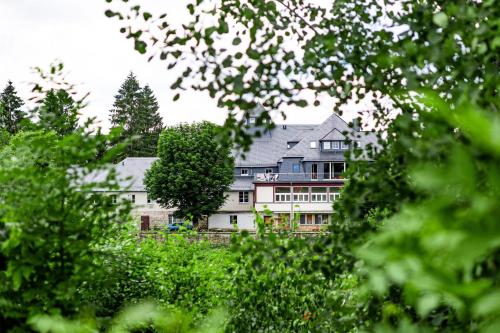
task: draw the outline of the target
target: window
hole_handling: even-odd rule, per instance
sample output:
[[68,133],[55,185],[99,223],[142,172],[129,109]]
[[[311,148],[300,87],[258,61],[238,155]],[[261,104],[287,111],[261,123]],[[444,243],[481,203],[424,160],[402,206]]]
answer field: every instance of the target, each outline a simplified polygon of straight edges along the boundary
[[252,124],[254,124],[256,122],[256,118],[254,117],[250,117],[249,119],[249,123]]
[[309,191],[308,187],[294,187],[293,190],[293,201],[296,202],[309,202]]
[[329,200],[330,202],[334,202],[336,200],[340,197],[340,188],[338,187],[330,187],[329,190]]
[[148,194],[147,196],[147,203],[150,204],[152,203],[152,201],[150,197],[149,196]]
[[324,163],[323,178],[326,179],[331,179],[330,168],[330,164],[332,163]]
[[300,173],[300,164],[295,164],[295,162],[292,166],[292,172],[295,173]]
[[115,194],[111,195],[111,200],[113,204],[116,204],[117,202],[117,196],[118,195]]
[[291,200],[290,187],[276,187],[275,190],[275,201],[278,202],[290,202]]
[[318,167],[317,163],[313,163],[311,166],[311,179],[313,180],[317,180],[318,178]]
[[316,141],[311,141],[310,144],[310,148],[314,149],[317,148],[317,144]]
[[287,148],[290,149],[294,147],[297,143],[298,142],[292,141],[288,142],[287,143]]
[[331,142],[329,141],[324,141],[323,144],[323,149],[328,150],[332,149],[331,148]]
[[136,198],[135,194],[132,194],[131,197],[131,202],[134,203],[136,202]]
[[229,218],[230,224],[233,225],[237,225],[237,215],[230,215]]
[[337,151],[340,147],[340,142],[338,141],[333,141],[332,144],[332,149],[337,149]]
[[273,173],[273,169],[271,168],[266,168],[265,171],[266,175],[267,174]]
[[314,222],[316,225],[327,224],[328,224],[329,220],[329,215],[327,214],[317,214],[316,213]]
[[248,176],[249,174],[249,169],[241,169],[240,171],[240,175],[243,176]]
[[324,163],[323,178],[326,179],[340,179],[344,177],[342,176],[346,169],[346,163],[342,162],[326,162],[328,163]]
[[327,202],[327,188],[325,187],[312,187],[311,190],[311,202]]
[[249,192],[245,191],[241,191],[240,193],[239,191],[239,203],[248,203],[249,201]]
[[333,178],[339,179],[337,178],[342,178],[342,175],[345,171],[345,163],[341,162],[342,163],[333,163]]
[[349,144],[346,142],[342,141],[341,144],[341,149],[342,149],[344,150],[349,149]]
[[313,214],[301,214],[300,217],[300,224],[305,225],[309,225],[313,224],[314,216]]

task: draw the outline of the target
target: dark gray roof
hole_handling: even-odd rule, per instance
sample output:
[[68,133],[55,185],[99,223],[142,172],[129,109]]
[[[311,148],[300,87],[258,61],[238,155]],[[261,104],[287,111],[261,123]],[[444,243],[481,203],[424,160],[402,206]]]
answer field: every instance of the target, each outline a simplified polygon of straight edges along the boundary
[[307,135],[319,125],[286,125],[286,128],[282,125],[276,125],[276,127],[264,135],[260,138],[254,138],[250,151],[245,153],[245,158],[238,152],[234,152],[235,156],[235,166],[257,167],[276,166],[278,162],[287,152],[287,142],[294,141],[299,141]]
[[[347,138],[341,133],[345,131],[351,133],[347,137],[358,142],[363,149],[369,142],[376,145],[377,141],[375,133],[359,132],[352,129],[338,115],[334,114],[321,124],[317,125],[278,125],[260,138],[255,138],[249,152],[245,153],[245,160],[239,152],[234,152],[236,167],[262,167],[275,166],[284,158],[298,157],[306,161],[318,161],[327,160],[331,161],[344,160],[343,153],[329,152],[321,152],[319,140],[343,140]],[[115,166],[121,190],[138,191],[146,191],[143,183],[145,173],[157,158],[151,157],[129,157],[120,162]],[[253,190],[253,177],[242,178],[237,176],[231,187],[232,191],[245,190]],[[89,181],[98,181],[104,179],[105,173],[93,174]],[[291,149],[287,149],[287,142],[295,142],[299,142]],[[317,149],[310,148],[310,141],[315,141]]]
[[319,140],[325,140],[323,141],[332,140],[332,141],[339,140],[346,140],[346,136],[340,132],[336,127],[322,138]]
[[[339,160],[343,160],[343,155],[336,153],[326,153],[321,151],[319,141],[332,138],[332,140],[347,139],[342,132],[348,132],[347,138],[357,141],[362,149],[364,147],[369,143],[376,144],[376,137],[375,133],[356,131],[350,128],[346,122],[336,114],[332,114],[329,118],[319,125],[312,131],[309,131],[299,143],[283,155],[283,158],[301,158],[305,161]],[[311,148],[311,143],[312,141],[316,142],[316,148]]]

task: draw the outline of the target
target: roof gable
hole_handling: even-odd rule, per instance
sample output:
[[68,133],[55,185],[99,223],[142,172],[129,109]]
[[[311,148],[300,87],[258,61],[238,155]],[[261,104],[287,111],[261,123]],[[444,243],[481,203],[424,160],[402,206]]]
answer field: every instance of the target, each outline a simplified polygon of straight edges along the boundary
[[346,140],[346,136],[340,132],[337,128],[335,128],[327,134],[322,138],[319,140],[324,141],[337,141]]

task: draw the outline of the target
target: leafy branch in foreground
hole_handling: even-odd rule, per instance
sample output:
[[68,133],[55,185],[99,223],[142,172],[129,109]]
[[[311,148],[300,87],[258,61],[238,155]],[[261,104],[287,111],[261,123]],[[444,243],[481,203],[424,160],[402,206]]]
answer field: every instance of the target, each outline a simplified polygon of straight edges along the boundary
[[[359,101],[365,99],[372,104],[374,111],[371,115],[376,124],[385,125],[393,117],[393,107],[408,111],[395,96],[402,92],[426,87],[436,90],[448,103],[463,99],[473,101],[482,107],[498,111],[500,107],[497,91],[499,84],[500,45],[497,34],[497,19],[500,10],[493,0],[477,2],[433,1],[332,1],[319,4],[296,0],[223,0],[219,1],[197,0],[186,5],[188,14],[180,26],[172,23],[167,14],[150,13],[134,3],[129,11],[107,10],[106,15],[124,22],[120,32],[134,41],[136,51],[164,61],[169,69],[176,68],[180,74],[171,88],[181,93],[186,89],[205,91],[218,101],[219,106],[232,110],[250,110],[260,103],[269,110],[278,110],[283,103],[301,107],[316,106],[325,101],[335,110],[349,100]],[[232,112],[225,125],[236,141],[246,147],[250,142],[250,136],[242,130],[246,119],[237,120]],[[257,122],[261,125],[266,124],[270,114],[265,111]]]

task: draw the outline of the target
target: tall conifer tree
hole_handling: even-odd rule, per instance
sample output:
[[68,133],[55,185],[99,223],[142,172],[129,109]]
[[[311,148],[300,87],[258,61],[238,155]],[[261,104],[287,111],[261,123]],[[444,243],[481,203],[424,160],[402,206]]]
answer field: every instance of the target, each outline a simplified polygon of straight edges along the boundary
[[139,107],[140,112],[137,115],[137,121],[139,125],[139,134],[142,140],[141,150],[142,156],[156,156],[156,154],[159,136],[163,129],[162,119],[158,111],[159,107],[157,100],[149,86],[147,84],[142,90]]
[[40,126],[48,130],[52,130],[62,136],[67,135],[75,131],[78,126],[78,111],[80,106],[65,90],[57,90],[59,91],[50,90],[47,94],[39,111]]
[[113,107],[110,111],[110,120],[113,127],[123,126],[123,138],[132,138],[134,139],[130,145],[126,150],[123,157],[133,157],[156,156],[156,152],[158,139],[163,127],[161,117],[158,112],[159,107],[151,89],[146,85],[143,89],[134,74],[130,73],[120,88],[114,102]]
[[15,89],[12,82],[8,80],[8,84],[0,95],[0,128],[5,130],[12,134],[14,134],[18,132],[20,128],[20,123],[27,115],[20,109],[24,104],[21,98],[19,98]]

